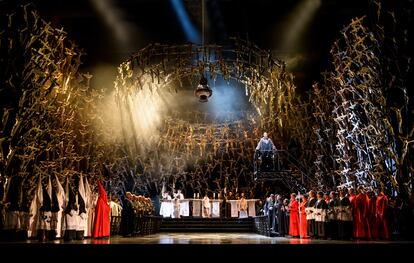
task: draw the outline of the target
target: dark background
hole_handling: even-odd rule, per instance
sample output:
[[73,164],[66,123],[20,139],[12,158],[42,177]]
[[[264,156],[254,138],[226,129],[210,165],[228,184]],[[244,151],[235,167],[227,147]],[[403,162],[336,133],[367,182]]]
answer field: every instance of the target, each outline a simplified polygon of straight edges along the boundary
[[[369,0],[321,0],[321,4],[300,34],[298,43],[288,48],[281,49],[279,44],[284,38],[295,18],[295,8],[305,0],[206,0],[206,43],[228,44],[228,37],[235,36],[250,40],[263,49],[270,49],[275,56],[287,61],[289,70],[294,73],[296,83],[301,90],[309,90],[313,82],[320,80],[320,72],[329,69],[331,61],[329,51],[334,40],[338,37],[343,26],[349,23],[353,17],[364,15],[368,12]],[[127,58],[132,53],[153,42],[166,43],[185,43],[187,40],[170,0],[95,0],[95,5],[93,0],[37,0],[33,1],[11,0],[0,0],[0,13],[11,12],[20,5],[32,1],[43,18],[59,28],[63,27],[68,33],[68,37],[76,42],[86,53],[83,59],[82,70],[94,73],[100,67],[110,67],[105,71],[114,73],[117,65]],[[183,0],[186,9],[195,27],[201,32],[201,0]],[[116,14],[116,22],[108,22],[96,6],[99,1],[109,3],[104,12]],[[123,34],[126,40],[122,43],[117,39],[111,26],[117,23],[124,29]],[[295,58],[296,63],[289,64],[291,58]]]

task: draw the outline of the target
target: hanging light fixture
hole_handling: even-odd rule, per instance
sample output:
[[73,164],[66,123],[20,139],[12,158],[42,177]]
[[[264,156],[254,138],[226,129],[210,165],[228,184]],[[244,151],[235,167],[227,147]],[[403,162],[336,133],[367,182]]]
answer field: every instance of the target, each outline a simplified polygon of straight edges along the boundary
[[[212,91],[210,87],[208,86],[208,82],[207,78],[203,75],[202,76],[197,87],[194,92],[195,96],[199,97],[199,102],[208,102],[208,98],[212,96]],[[205,34],[205,5],[204,0],[202,0],[202,45],[204,48]]]
[[202,76],[198,85],[194,92],[195,96],[196,96],[199,98],[199,102],[208,102],[208,98],[212,96],[212,91],[208,85],[208,83],[207,79],[203,76]]

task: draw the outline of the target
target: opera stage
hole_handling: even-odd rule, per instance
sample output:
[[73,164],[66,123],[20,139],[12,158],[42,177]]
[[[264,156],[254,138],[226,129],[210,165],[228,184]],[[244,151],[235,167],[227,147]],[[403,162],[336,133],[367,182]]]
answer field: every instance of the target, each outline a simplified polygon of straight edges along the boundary
[[0,244],[3,255],[10,253],[16,259],[23,257],[34,257],[53,259],[65,257],[73,258],[110,259],[124,260],[145,258],[149,260],[168,259],[183,261],[196,259],[201,260],[216,260],[228,258],[237,259],[250,259],[281,258],[308,259],[312,258],[316,260],[322,256],[325,260],[331,256],[342,259],[358,260],[362,258],[388,260],[399,258],[412,253],[413,242],[391,241],[345,241],[300,239],[280,237],[267,237],[252,233],[158,233],[158,234],[141,237],[130,237],[126,238],[117,236],[106,239],[95,240],[91,239],[69,242],[58,241],[41,243],[36,241],[5,243]]

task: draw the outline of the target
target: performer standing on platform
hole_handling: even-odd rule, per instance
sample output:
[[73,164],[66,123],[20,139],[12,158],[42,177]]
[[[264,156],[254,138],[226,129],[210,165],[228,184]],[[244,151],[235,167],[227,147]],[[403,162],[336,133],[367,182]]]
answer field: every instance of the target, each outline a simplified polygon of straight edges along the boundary
[[202,204],[202,217],[204,217],[209,218],[211,215],[211,207],[210,200],[207,193],[206,193],[203,199]]
[[304,195],[302,195],[302,199],[300,203],[300,237],[303,238],[309,238],[307,231],[307,227],[306,212],[306,208],[308,200],[308,195],[306,194]]
[[305,211],[306,211],[306,217],[308,230],[307,231],[308,236],[312,238],[315,237],[316,234],[315,221],[314,207],[316,203],[316,194],[314,190],[311,190],[309,193],[309,199],[307,203]]
[[286,209],[281,195],[277,195],[276,199],[275,210],[276,208],[277,227],[279,236],[285,237],[284,236],[289,233],[288,232],[286,219]]
[[268,216],[269,223],[269,227],[271,231],[276,231],[275,226],[275,215],[274,211],[275,201],[275,195],[273,194],[271,194],[269,198],[267,198],[264,208],[265,215]]
[[386,212],[388,207],[388,196],[384,195],[383,191],[380,191],[376,200],[376,214],[378,230],[377,231],[379,238],[384,239],[388,239],[390,238],[389,233],[389,223],[388,216]]
[[223,202],[225,206],[225,217],[230,218],[231,218],[231,206],[230,202],[226,202],[229,200],[233,200],[234,198],[233,194],[230,190],[226,196],[225,195],[225,200]]
[[173,211],[172,218],[180,218],[180,198],[179,200],[178,196],[175,196],[174,200],[173,198]]
[[357,218],[356,211],[356,200],[355,198],[356,196],[353,188],[349,188],[348,191],[348,196],[351,206],[353,215],[352,213],[353,222],[352,220],[353,228],[352,226],[353,231],[353,235],[355,238],[356,234],[356,222]]
[[339,200],[336,192],[332,191],[330,193],[330,200],[328,204],[328,220],[329,218],[328,227],[328,236],[329,236],[333,239],[338,239],[338,220]]
[[95,210],[95,216],[93,233],[92,234],[93,238],[97,238],[108,237],[110,236],[110,207],[108,203],[106,191],[102,185],[99,180],[97,180],[98,190],[99,195],[98,198],[97,204]]
[[339,200],[339,205],[337,217],[338,221],[338,238],[347,240],[351,239],[353,233],[352,212],[352,208],[351,203],[347,195],[346,194],[347,190],[342,188],[339,192],[340,197]]
[[316,236],[319,238],[323,238],[324,239],[326,238],[327,222],[327,212],[328,206],[325,201],[323,192],[318,192],[317,195],[317,201],[315,204],[315,220],[317,232]]
[[358,194],[355,198],[355,206],[356,212],[355,210],[354,214],[356,217],[354,220],[356,229],[354,229],[355,234],[355,238],[360,239],[370,238],[370,234],[369,227],[367,220],[368,204],[368,198],[366,194],[363,186],[359,186],[358,189]]
[[239,217],[242,218],[246,218],[248,217],[247,210],[248,206],[247,204],[247,200],[245,199],[244,192],[242,192],[241,195],[241,197],[238,203]]
[[371,238],[374,239],[378,238],[378,236],[377,229],[378,231],[376,216],[376,201],[377,197],[376,197],[374,192],[373,191],[369,191],[367,194],[368,202],[367,219],[367,223],[371,234]]
[[71,241],[75,239],[76,237],[76,230],[78,226],[78,214],[79,210],[75,192],[73,188],[74,187],[71,187],[68,180],[67,179],[66,186],[66,191],[68,198],[68,200],[65,207],[65,229],[64,240],[67,241]]
[[135,229],[135,212],[133,203],[133,196],[131,192],[126,192],[124,201],[123,202],[123,208],[121,214],[121,233],[124,237],[128,237],[131,236]]
[[296,199],[296,194],[292,192],[289,207],[289,214],[290,212],[289,221],[289,235],[293,237],[299,237],[299,205]]
[[260,140],[256,148],[256,151],[259,155],[261,159],[261,166],[260,171],[264,172],[267,171],[272,171],[274,168],[272,163],[272,159],[275,152],[276,152],[276,148],[273,143],[271,139],[268,136],[267,132],[264,132],[263,136]]

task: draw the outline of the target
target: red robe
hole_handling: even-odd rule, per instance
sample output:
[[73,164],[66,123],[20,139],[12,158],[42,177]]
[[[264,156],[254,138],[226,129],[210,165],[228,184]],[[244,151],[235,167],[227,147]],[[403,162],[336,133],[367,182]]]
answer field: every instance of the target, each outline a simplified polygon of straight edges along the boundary
[[370,238],[370,234],[369,227],[367,223],[368,205],[368,199],[366,194],[364,193],[359,193],[355,198],[355,210],[354,214],[356,218],[355,219],[355,228],[354,230],[355,234],[355,238]]
[[382,193],[379,193],[376,202],[376,209],[377,229],[378,237],[384,239],[388,239],[390,238],[389,233],[388,216],[387,218],[386,210],[388,206],[388,200],[387,196]]
[[354,194],[350,194],[349,199],[349,200],[351,204],[352,214],[353,218],[352,223],[353,232],[353,236],[356,237],[356,223],[357,219],[356,208],[356,198],[355,200],[356,195]]
[[377,232],[378,226],[377,228],[376,211],[376,198],[377,197],[373,196],[372,197],[368,199],[368,213],[366,219],[367,217],[367,224],[369,227],[370,233],[372,238],[377,238],[378,236]]
[[289,235],[294,237],[298,237],[300,233],[299,232],[299,206],[298,202],[294,199],[290,201],[289,208],[289,214],[290,212],[289,221]]
[[102,185],[99,180],[97,180],[99,195],[97,202],[97,204],[95,210],[95,219],[94,223],[93,234],[92,233],[93,238],[106,237],[110,235],[110,207],[107,200],[107,196],[105,191]]
[[302,238],[306,238],[310,237],[307,235],[307,224],[305,208],[306,208],[307,201],[300,203],[300,237]]

